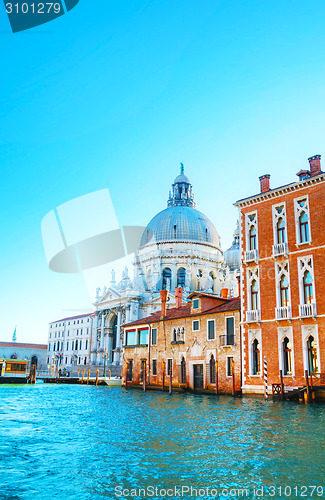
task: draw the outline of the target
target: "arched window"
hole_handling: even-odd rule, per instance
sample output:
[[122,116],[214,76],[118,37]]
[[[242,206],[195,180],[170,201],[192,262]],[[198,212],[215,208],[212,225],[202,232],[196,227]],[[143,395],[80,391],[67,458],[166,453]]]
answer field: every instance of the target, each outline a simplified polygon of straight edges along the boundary
[[313,291],[312,276],[310,272],[311,271],[306,270],[304,274],[303,281],[304,299],[304,303],[307,304],[311,304],[313,301]]
[[252,359],[253,361],[252,366],[253,370],[253,375],[259,375],[260,373],[260,351],[259,344],[257,339],[255,339],[252,345]]
[[255,226],[251,226],[249,233],[249,238],[250,250],[255,250],[257,247],[256,235],[257,233],[256,228]]
[[307,212],[302,212],[299,218],[299,225],[300,241],[301,243],[308,242],[309,240],[309,230],[308,215],[305,213]]
[[172,334],[172,341],[175,342],[177,341],[177,333],[175,328],[174,327]]
[[186,362],[184,358],[185,357],[182,357],[181,364],[181,384],[186,384],[187,380],[186,379]]
[[168,289],[166,288],[170,287],[171,281],[171,269],[169,268],[165,268],[163,271],[163,289]]
[[76,339],[75,344],[75,350],[78,350],[78,339]]
[[185,287],[186,273],[186,272],[185,268],[179,268],[177,274],[177,286],[183,288]]
[[216,364],[215,359],[213,355],[211,355],[209,366],[210,374],[210,382],[211,384],[215,384],[216,382]]
[[287,307],[289,304],[289,285],[287,277],[284,275],[283,274],[280,280],[280,299],[281,307]]
[[252,310],[256,310],[259,308],[258,305],[259,302],[258,298],[259,294],[258,288],[258,284],[256,280],[253,280],[251,284],[251,308]]
[[283,218],[279,218],[279,219],[277,223],[277,239],[278,244],[285,243],[285,223]]
[[307,339],[308,357],[308,361],[309,373],[317,373],[318,371],[317,347],[317,346],[316,342],[313,336],[309,336],[308,341]]
[[284,375],[292,375],[292,371],[291,350],[291,344],[288,338],[286,337],[285,337],[282,344],[283,348],[283,369]]

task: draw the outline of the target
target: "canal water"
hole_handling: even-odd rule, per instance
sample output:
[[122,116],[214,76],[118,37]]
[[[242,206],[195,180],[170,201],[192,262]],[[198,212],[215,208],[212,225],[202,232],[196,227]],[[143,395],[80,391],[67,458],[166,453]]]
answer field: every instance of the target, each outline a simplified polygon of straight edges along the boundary
[[303,498],[325,498],[325,406],[273,401],[266,403],[259,397],[232,398],[224,396],[190,395],[135,391],[106,387],[35,384],[35,386],[0,386],[0,499],[71,499],[88,500],[124,498]]

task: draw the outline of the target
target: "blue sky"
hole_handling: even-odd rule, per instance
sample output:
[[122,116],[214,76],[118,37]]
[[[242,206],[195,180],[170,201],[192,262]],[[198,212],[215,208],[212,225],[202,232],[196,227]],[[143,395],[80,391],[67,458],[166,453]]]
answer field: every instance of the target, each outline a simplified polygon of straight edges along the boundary
[[0,85],[1,237],[1,303],[2,317],[1,340],[10,340],[16,323],[18,341],[46,341],[48,322],[89,307],[88,293],[82,275],[61,275],[49,271],[45,258],[40,227],[42,217],[56,206],[82,195],[108,187],[120,224],[145,224],[159,211],[165,207],[169,189],[182,161],[193,185],[197,207],[211,219],[220,234],[224,251],[230,245],[237,215],[232,202],[259,191],[258,176],[270,172],[272,187],[293,181],[297,171],[308,166],[307,156],[323,153],[324,134],[325,46],[325,5],[323,1],[206,0],[150,1],[80,0],[78,6],[58,20],[28,31],[12,35],[4,8],[0,8],[1,75]]

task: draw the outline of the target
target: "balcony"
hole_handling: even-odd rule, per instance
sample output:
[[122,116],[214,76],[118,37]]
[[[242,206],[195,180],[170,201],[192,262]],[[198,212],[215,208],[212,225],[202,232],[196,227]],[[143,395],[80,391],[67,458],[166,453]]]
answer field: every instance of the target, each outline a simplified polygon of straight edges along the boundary
[[252,250],[245,251],[244,256],[245,263],[253,262],[253,261],[257,262],[258,260],[258,250],[256,249]]
[[246,312],[246,321],[249,323],[259,322],[261,318],[261,311],[258,309],[254,310],[251,310]]
[[235,336],[234,334],[230,335],[231,334],[227,335],[221,335],[219,336],[219,340],[220,346],[234,346],[235,344]]
[[291,307],[289,306],[285,306],[283,307],[279,307],[275,308],[275,316],[276,320],[280,320],[291,319],[292,316],[291,311]]
[[273,257],[283,256],[287,256],[288,254],[288,244],[286,243],[279,243],[281,244],[277,244],[273,245]]
[[309,304],[303,304],[299,305],[299,314],[300,318],[316,317],[317,314],[316,303],[313,303]]

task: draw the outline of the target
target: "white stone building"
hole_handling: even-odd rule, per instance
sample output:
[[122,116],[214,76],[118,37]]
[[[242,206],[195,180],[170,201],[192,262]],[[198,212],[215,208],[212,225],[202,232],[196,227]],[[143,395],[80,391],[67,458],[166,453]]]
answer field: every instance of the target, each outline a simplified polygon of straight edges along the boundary
[[68,317],[49,323],[47,359],[47,364],[52,371],[56,371],[60,368],[70,368],[74,366],[87,365],[90,359],[91,344],[94,313],[83,314],[83,315]]
[[140,247],[134,261],[134,276],[132,280],[126,267],[123,273],[122,280],[117,284],[114,271],[107,290],[106,286],[101,294],[98,288],[95,305],[96,309],[94,324],[94,336],[91,349],[91,364],[102,364],[102,354],[107,351],[109,363],[113,365],[122,365],[122,335],[121,325],[144,317],[160,308],[160,289],[169,290],[168,306],[175,307],[175,297],[173,292],[176,286],[183,287],[184,304],[187,296],[194,291],[202,291],[219,295],[221,290],[227,288],[230,296],[236,296],[238,287],[236,276],[239,268],[239,249],[235,232],[235,240],[228,254],[230,267],[226,263],[220,244],[219,234],[210,220],[195,208],[192,186],[181,164],[181,171],[174,181],[167,204],[167,208],[158,213],[148,224],[142,236]]

